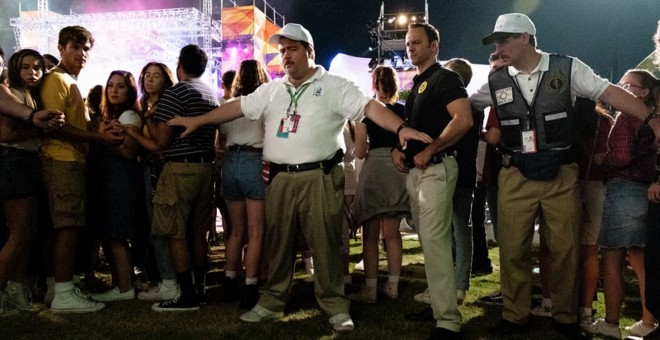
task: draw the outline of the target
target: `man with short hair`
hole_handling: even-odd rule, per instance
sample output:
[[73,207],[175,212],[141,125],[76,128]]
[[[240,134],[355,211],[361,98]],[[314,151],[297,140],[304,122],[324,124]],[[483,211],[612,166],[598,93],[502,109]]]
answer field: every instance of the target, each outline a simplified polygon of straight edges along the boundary
[[59,31],[58,48],[61,55],[61,63],[47,74],[41,88],[41,99],[45,108],[64,113],[66,124],[43,140],[41,148],[43,181],[47,190],[49,209],[55,234],[53,238],[54,297],[50,306],[53,312],[68,313],[84,313],[97,311],[105,307],[104,303],[95,302],[87,298],[73,284],[72,279],[76,253],[82,228],[86,226],[86,203],[85,160],[88,149],[88,142],[102,143],[114,145],[120,144],[124,141],[119,129],[102,123],[101,132],[87,131],[86,107],[77,85],[77,77],[86,64],[87,59],[94,43],[94,38],[88,30],[80,26],[68,26]]
[[[501,286],[504,305],[501,324],[493,330],[500,336],[527,331],[531,309],[531,250],[535,219],[542,216],[540,231],[547,243],[552,261],[551,271],[563,275],[553,275],[550,286],[552,305],[552,327],[568,338],[582,338],[577,322],[577,311],[579,231],[581,207],[578,185],[578,166],[569,156],[574,134],[571,123],[574,101],[577,96],[602,101],[643,120],[650,116],[644,104],[629,93],[599,77],[586,65],[575,58],[545,53],[536,48],[536,28],[528,16],[518,13],[510,13],[498,16],[493,33],[482,39],[484,45],[495,44],[496,51],[505,66],[490,74],[489,82],[470,98],[479,109],[495,104],[501,129],[501,143],[503,151],[503,168],[499,174],[498,211],[498,224],[501,270]],[[648,120],[657,136],[660,136],[660,121]]]
[[194,133],[185,136],[181,135],[182,130],[173,128],[164,123],[177,116],[189,117],[201,115],[217,107],[218,103],[215,92],[201,80],[208,62],[207,54],[196,45],[187,45],[181,49],[176,69],[178,83],[164,91],[154,115],[145,117],[149,131],[154,134],[155,140],[162,149],[165,162],[153,200],[154,209],[152,229],[155,233],[169,238],[170,254],[180,288],[179,295],[172,300],[156,303],[151,308],[156,311],[185,311],[198,310],[200,306],[200,298],[204,298],[204,285],[208,247],[206,232],[212,223],[213,195],[213,161],[215,157],[214,141],[216,126],[204,126]]
[[406,36],[406,48],[413,65],[417,66],[417,73],[410,95],[406,101],[406,111],[407,125],[426,133],[434,139],[431,143],[413,141],[409,142],[405,150],[393,150],[392,157],[394,164],[400,171],[407,172],[406,187],[410,198],[412,215],[416,225],[424,254],[426,274],[432,310],[436,325],[429,338],[434,339],[461,339],[461,318],[457,302],[457,288],[452,251],[452,222],[453,198],[458,176],[458,167],[456,159],[456,144],[473,125],[472,112],[463,81],[458,74],[443,67],[437,62],[440,45],[440,36],[438,30],[428,23],[410,24]]
[[402,141],[414,138],[430,142],[427,136],[405,126],[401,119],[379,102],[364,95],[355,84],[343,78],[328,74],[323,67],[314,63],[314,42],[309,31],[299,24],[289,23],[270,38],[269,42],[278,43],[282,65],[286,72],[285,77],[262,85],[253,93],[228,103],[201,117],[175,119],[170,124],[187,126],[186,134],[205,124],[217,124],[244,116],[252,120],[263,118],[266,132],[264,140],[264,160],[268,161],[269,181],[266,194],[266,247],[269,253],[269,279],[260,292],[260,300],[254,308],[239,317],[244,322],[260,322],[283,317],[292,281],[298,233],[301,232],[313,255],[315,268],[315,295],[323,311],[330,316],[329,320],[335,331],[351,331],[354,327],[349,311],[349,300],[345,297],[340,254],[344,176],[340,164],[343,155],[341,141],[342,129],[345,119],[360,120],[366,115],[380,125],[398,133]]

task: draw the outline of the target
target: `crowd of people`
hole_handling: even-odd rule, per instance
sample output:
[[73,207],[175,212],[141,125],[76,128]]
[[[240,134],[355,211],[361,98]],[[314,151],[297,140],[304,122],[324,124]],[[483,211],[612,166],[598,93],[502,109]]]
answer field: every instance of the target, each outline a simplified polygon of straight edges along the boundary
[[[418,72],[404,106],[399,100],[398,74],[391,67],[377,66],[372,71],[373,97],[364,95],[355,84],[316,65],[312,34],[300,24],[289,23],[268,39],[278,46],[285,77],[271,80],[262,63],[244,59],[237,70],[223,74],[223,97],[201,80],[208,63],[207,54],[195,44],[182,47],[174,73],[163,63],[148,62],[137,77],[128,71],[112,70],[104,84],[91,90],[85,101],[76,84],[96,41],[91,32],[80,26],[63,27],[58,38],[59,61],[28,48],[14,52],[7,62],[7,83],[0,85],[0,187],[5,229],[0,256],[0,317],[38,309],[30,298],[41,277],[45,283],[44,303],[53,313],[85,313],[98,311],[114,301],[136,299],[153,301],[154,312],[196,311],[206,302],[205,277],[208,269],[209,233],[215,230],[215,208],[223,214],[225,257],[223,302],[240,301],[241,321],[251,323],[282,319],[292,286],[295,257],[300,250],[313,276],[315,298],[336,332],[354,330],[349,303],[376,303],[379,295],[398,299],[402,257],[400,222],[406,218],[414,226],[422,246],[428,288],[414,297],[429,306],[406,317],[412,320],[436,320],[430,339],[461,339],[462,317],[459,308],[469,290],[470,276],[493,272],[484,236],[484,206],[487,199],[500,249],[501,293],[487,299],[502,301],[502,320],[491,332],[502,337],[526,332],[532,315],[552,318],[551,326],[568,339],[582,339],[589,333],[622,339],[619,322],[623,300],[623,272],[627,258],[638,280],[642,303],[641,320],[625,329],[630,335],[659,340],[660,295],[655,287],[660,283],[660,171],[658,153],[660,121],[660,21],[656,35],[654,59],[626,72],[615,86],[578,59],[540,51],[535,24],[523,13],[502,14],[482,44],[495,45],[488,82],[470,97],[465,89],[473,74],[468,60],[458,58],[439,64],[440,34],[430,23],[409,24],[405,50]],[[346,296],[348,232],[361,225],[365,282],[357,293]],[[541,241],[539,259],[543,289],[543,303],[532,308],[532,239],[537,225]],[[81,291],[80,273],[88,290],[98,283],[93,269],[101,246],[111,268],[111,288],[90,293]],[[591,306],[602,275],[606,309],[604,318],[596,319]],[[387,255],[388,280],[378,286],[379,243],[382,239]],[[151,286],[136,284],[135,268],[142,268]]]

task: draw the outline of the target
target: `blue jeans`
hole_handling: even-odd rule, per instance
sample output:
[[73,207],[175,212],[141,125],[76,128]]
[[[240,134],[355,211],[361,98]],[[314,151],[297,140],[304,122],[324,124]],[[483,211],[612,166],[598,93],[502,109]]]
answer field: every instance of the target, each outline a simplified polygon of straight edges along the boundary
[[456,288],[465,291],[469,289],[471,271],[473,247],[472,238],[472,227],[469,223],[472,205],[472,198],[473,188],[460,188],[456,187],[453,198],[453,216],[452,220],[453,228],[454,249],[455,257],[454,259],[455,265]]

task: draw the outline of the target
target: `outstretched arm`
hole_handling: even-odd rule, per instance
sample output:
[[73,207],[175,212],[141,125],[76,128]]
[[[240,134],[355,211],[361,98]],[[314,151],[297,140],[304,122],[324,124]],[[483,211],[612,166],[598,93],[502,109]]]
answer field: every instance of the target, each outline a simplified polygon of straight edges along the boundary
[[398,134],[401,145],[405,145],[406,141],[411,140],[418,140],[426,143],[430,143],[434,140],[426,134],[409,127],[402,127],[404,121],[393,112],[390,110],[383,104],[376,100],[371,100],[367,105],[365,109],[365,115],[381,127],[387,130]]
[[187,135],[196,130],[199,126],[208,125],[217,125],[225,122],[234,120],[243,116],[240,105],[241,99],[237,99],[226,103],[203,115],[192,117],[176,117],[166,122],[170,126],[183,126],[186,130],[181,135],[182,137]]
[[49,132],[59,128],[64,124],[64,115],[60,112],[49,110],[45,110],[35,111],[31,108],[21,103],[19,99],[15,97],[5,85],[0,84],[0,112],[6,115],[22,120],[27,121],[31,119],[33,125],[47,132]]

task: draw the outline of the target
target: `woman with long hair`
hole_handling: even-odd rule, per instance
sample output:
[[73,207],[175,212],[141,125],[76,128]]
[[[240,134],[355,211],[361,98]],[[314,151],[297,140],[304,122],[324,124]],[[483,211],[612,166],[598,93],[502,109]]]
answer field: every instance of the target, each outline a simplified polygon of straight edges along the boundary
[[[135,292],[133,285],[133,268],[130,253],[129,241],[135,239],[138,229],[143,221],[140,217],[141,209],[140,199],[141,179],[140,168],[137,160],[139,145],[131,138],[124,138],[123,143],[118,145],[100,147],[96,179],[101,194],[98,202],[92,202],[100,207],[100,215],[96,221],[105,252],[110,262],[113,288],[106,292],[92,295],[91,299],[102,302],[135,299]],[[139,114],[140,108],[136,80],[130,72],[117,70],[111,72],[106,84],[101,103],[101,109],[103,124],[121,125],[124,132],[129,130],[138,131],[142,128],[142,120]]]
[[[350,300],[366,303],[375,303],[377,298],[378,246],[381,233],[386,247],[389,275],[387,283],[381,286],[381,291],[391,298],[397,298],[402,259],[402,242],[399,228],[401,219],[410,215],[409,200],[405,185],[405,175],[395,168],[390,157],[390,151],[399,143],[396,134],[386,131],[366,117],[362,123],[356,123],[355,142],[355,154],[358,159],[365,159],[358,181],[352,209],[356,219],[363,227],[363,254],[365,277],[365,284],[358,293],[349,295]],[[392,67],[377,66],[372,72],[372,81],[375,97],[404,120],[404,106],[398,102],[398,75]]]
[[[657,147],[654,142],[655,138],[651,128],[639,119],[626,114],[619,114],[610,133],[607,144],[608,150],[606,159],[609,170],[606,181],[606,188],[601,230],[598,239],[601,257],[601,268],[604,279],[604,285],[606,316],[594,324],[593,331],[604,336],[621,338],[621,330],[618,323],[624,298],[623,279],[623,270],[627,256],[639,282],[642,310],[642,319],[626,330],[633,336],[645,336],[654,329],[654,316],[646,309],[645,288],[644,250],[646,243],[648,204],[647,189],[654,180]],[[619,86],[629,91],[645,103],[651,112],[655,111],[654,89],[660,85],[658,80],[649,71],[636,69],[627,71],[619,82]]]
[[[241,260],[244,246],[247,240],[247,250],[245,256],[245,286],[240,305],[241,309],[250,309],[255,306],[259,298],[257,285],[263,244],[263,236],[265,228],[265,185],[262,179],[262,170],[264,129],[263,120],[252,121],[244,117],[221,125],[221,132],[226,135],[227,151],[221,177],[221,193],[227,204],[232,228],[226,247],[226,275],[224,301],[231,301],[238,296],[237,274],[241,267]],[[270,80],[262,64],[255,60],[243,60],[239,66],[232,87],[232,94],[234,98],[252,93],[261,85]]]
[[[152,201],[158,179],[163,165],[163,161],[161,156],[162,150],[151,137],[145,124],[142,131],[126,130],[127,135],[136,141],[142,148],[139,158],[143,169],[143,174],[146,212],[149,227],[152,221]],[[159,301],[173,300],[178,294],[178,286],[174,269],[171,261],[167,239],[159,235],[153,235],[149,236],[153,251],[153,256],[160,278],[159,282],[151,289],[139,292],[137,296],[140,300]],[[139,77],[139,84],[142,95],[140,101],[143,119],[153,116],[162,93],[174,84],[172,72],[165,64],[157,62],[149,62],[143,67]],[[154,276],[148,272],[148,276]]]
[[[37,199],[41,184],[40,163],[38,151],[41,143],[38,130],[15,118],[0,115],[0,196],[9,233],[7,241],[0,249],[0,316],[11,314],[18,310],[37,310],[30,301],[28,291],[24,282],[31,243],[35,235],[37,220]],[[22,49],[13,54],[8,63],[8,80],[11,92],[34,110],[38,108],[38,87],[44,72],[44,58],[36,50]]]

